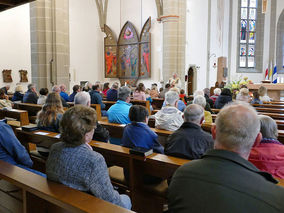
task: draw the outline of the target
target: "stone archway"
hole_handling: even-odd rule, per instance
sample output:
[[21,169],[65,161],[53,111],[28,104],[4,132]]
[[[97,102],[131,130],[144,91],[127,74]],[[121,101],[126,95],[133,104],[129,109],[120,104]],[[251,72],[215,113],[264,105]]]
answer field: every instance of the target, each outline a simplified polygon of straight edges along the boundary
[[276,58],[277,68],[278,73],[284,73],[284,9],[279,17],[277,24],[277,43]]

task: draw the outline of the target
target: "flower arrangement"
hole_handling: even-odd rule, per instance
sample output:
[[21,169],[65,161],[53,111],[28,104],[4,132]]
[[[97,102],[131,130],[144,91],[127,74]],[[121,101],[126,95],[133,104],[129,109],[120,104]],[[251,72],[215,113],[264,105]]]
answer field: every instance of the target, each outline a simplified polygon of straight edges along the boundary
[[248,77],[241,78],[240,76],[240,79],[236,81],[233,81],[225,86],[225,88],[226,88],[230,89],[233,95],[233,99],[236,99],[236,97],[243,85],[247,86],[248,84],[252,84],[254,83],[250,80],[248,80]]
[[250,80],[248,80],[248,77],[243,77],[245,78],[240,78],[239,80],[235,81],[233,81],[225,86],[225,88],[229,88],[230,89],[232,93],[236,93],[235,92],[240,90],[243,85],[246,85],[254,83]]

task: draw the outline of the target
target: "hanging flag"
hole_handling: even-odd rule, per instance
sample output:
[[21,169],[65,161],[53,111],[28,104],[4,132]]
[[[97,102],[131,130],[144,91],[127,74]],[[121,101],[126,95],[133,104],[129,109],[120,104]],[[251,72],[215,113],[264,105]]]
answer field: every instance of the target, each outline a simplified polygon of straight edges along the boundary
[[269,67],[268,69],[268,64],[267,64],[265,72],[265,80],[269,80],[268,75],[268,71]]
[[277,66],[275,62],[274,71],[273,69],[272,83],[275,83],[276,85],[277,81]]
[[269,80],[273,81],[272,80],[272,75],[273,71],[272,68],[273,70],[272,66],[273,66],[271,61],[269,73],[269,78],[268,76]]

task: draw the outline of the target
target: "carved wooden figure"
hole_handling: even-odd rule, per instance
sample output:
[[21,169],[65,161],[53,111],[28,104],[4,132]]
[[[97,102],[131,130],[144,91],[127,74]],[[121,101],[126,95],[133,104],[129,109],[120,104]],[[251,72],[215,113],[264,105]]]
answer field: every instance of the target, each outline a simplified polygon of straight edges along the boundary
[[12,78],[11,74],[12,70],[4,70],[2,71],[3,77],[3,82],[7,83],[11,83],[13,81]]
[[28,82],[28,79],[27,72],[28,74],[27,70],[19,70],[20,76],[20,82]]

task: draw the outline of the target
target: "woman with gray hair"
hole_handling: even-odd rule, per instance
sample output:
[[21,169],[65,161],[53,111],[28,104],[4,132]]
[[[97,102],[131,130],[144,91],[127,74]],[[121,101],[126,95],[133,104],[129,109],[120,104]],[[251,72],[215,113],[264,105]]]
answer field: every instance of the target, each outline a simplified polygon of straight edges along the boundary
[[278,131],[276,122],[271,117],[263,115],[259,115],[261,127],[260,126],[260,131],[262,134],[262,139],[259,144],[254,144],[249,157],[249,161],[253,163],[256,167],[263,171],[271,173],[274,176],[278,178],[284,178],[284,145],[277,140],[278,136]]
[[110,180],[106,163],[104,157],[100,154],[94,151],[93,150],[89,143],[92,139],[97,119],[95,110],[86,106],[78,105],[66,110],[60,123],[61,142],[52,145],[48,159],[46,163],[46,168],[47,178],[50,180],[61,183],[75,189],[89,193],[99,198],[120,206],[126,208],[131,209],[131,199],[126,195],[120,195],[113,187]]

